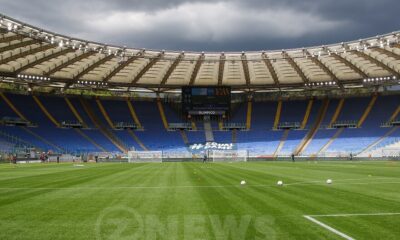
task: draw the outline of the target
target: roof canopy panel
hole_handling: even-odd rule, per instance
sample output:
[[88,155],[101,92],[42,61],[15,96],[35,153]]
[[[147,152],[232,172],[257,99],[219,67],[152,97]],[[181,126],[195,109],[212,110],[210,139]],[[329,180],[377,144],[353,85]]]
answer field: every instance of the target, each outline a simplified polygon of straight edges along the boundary
[[74,38],[43,30],[2,15],[0,26],[0,75],[22,79],[34,79],[65,83],[69,88],[79,85],[92,84],[100,86],[166,88],[176,88],[182,86],[215,86],[226,85],[238,88],[248,89],[259,88],[274,88],[328,86],[337,88],[350,83],[368,81],[372,78],[394,80],[398,80],[400,76],[400,33],[396,32],[380,36],[343,43],[299,49],[276,50],[253,52],[225,52],[220,53],[206,52],[182,52],[150,50],[113,46]]

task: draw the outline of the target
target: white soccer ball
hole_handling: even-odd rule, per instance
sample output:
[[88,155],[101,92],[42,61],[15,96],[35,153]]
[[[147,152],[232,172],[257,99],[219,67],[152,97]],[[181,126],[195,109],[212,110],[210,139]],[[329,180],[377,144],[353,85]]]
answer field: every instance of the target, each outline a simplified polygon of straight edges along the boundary
[[327,179],[326,182],[328,184],[332,184],[332,180],[331,179]]
[[246,183],[247,182],[243,180],[239,183],[242,185],[245,185]]
[[278,181],[277,184],[278,186],[282,186],[283,185],[283,181]]

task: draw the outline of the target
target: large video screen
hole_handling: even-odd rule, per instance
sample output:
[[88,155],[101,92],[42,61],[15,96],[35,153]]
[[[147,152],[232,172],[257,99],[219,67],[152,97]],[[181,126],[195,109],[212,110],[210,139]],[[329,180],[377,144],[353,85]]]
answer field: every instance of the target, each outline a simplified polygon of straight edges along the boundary
[[216,114],[221,113],[225,114],[230,111],[231,93],[231,87],[182,87],[182,108],[185,113],[194,114],[198,113],[200,114],[205,111],[214,111]]

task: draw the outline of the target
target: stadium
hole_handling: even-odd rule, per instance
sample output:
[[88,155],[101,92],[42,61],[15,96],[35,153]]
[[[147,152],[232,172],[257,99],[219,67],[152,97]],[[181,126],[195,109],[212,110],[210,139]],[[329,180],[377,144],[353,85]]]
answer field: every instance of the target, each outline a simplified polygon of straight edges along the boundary
[[262,51],[221,52],[168,51],[125,47],[79,39],[43,29],[2,14],[0,20],[0,218],[0,239],[296,239],[399,239],[400,197],[398,190],[400,179],[400,33],[396,32],[347,42],[312,47]]

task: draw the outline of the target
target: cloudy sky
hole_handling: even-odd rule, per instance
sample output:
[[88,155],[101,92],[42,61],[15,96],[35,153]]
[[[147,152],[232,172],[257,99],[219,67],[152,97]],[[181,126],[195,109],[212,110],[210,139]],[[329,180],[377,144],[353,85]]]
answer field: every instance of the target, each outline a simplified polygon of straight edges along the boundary
[[212,51],[241,51],[277,49],[312,46],[358,39],[400,30],[400,21],[398,13],[400,6],[400,0],[0,0],[1,13],[39,27],[67,35],[110,44],[125,45],[130,47],[177,50]]

